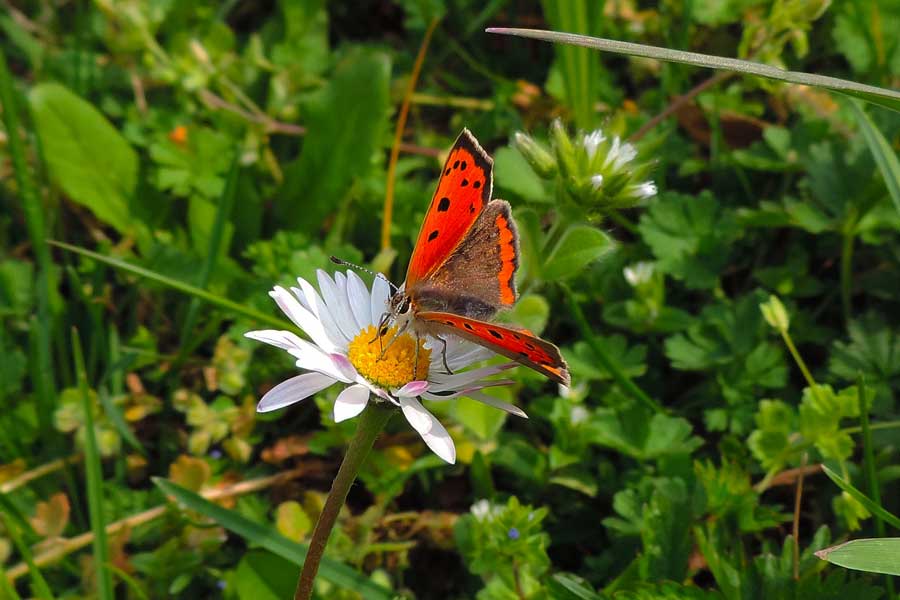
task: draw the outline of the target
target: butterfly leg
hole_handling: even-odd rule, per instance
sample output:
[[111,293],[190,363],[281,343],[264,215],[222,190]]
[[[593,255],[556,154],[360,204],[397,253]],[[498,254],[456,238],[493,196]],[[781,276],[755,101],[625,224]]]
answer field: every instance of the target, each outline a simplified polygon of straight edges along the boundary
[[384,357],[385,353],[390,347],[400,336],[404,334],[409,325],[408,321],[399,329],[398,329],[385,346],[382,347],[381,352],[379,356],[379,360]]
[[443,365],[447,373],[451,375],[454,373],[450,368],[447,361],[447,341],[439,336],[434,336],[436,340],[440,341],[442,344],[442,357]]

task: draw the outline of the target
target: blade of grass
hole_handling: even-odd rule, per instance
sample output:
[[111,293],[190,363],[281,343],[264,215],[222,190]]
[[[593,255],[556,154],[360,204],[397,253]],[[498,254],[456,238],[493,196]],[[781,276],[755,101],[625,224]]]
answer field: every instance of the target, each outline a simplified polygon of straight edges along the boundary
[[398,115],[396,124],[393,144],[389,161],[383,210],[383,218],[381,236],[381,251],[389,255],[391,251],[391,243],[390,239],[393,209],[395,174],[403,132],[405,128],[411,100],[433,34],[439,22],[439,18],[433,18],[429,24],[425,32],[410,75]]
[[[201,513],[214,520],[227,529],[268,550],[298,565],[302,564],[307,552],[307,546],[285,538],[275,530],[250,520],[235,512],[224,508],[168,480],[161,478],[153,478],[154,482],[162,491],[190,509]],[[390,600],[394,594],[343,563],[324,557],[320,565],[319,574],[325,579],[344,588],[355,591],[367,600]]]
[[[578,128],[585,130],[592,130],[596,117],[594,106],[598,99],[597,87],[599,76],[599,62],[596,56],[587,49],[564,45],[553,48],[562,74],[567,106],[571,109],[574,121]],[[599,19],[597,13],[603,6],[593,0],[569,0],[565,2],[554,0],[543,0],[541,4],[547,22],[555,28],[586,33],[596,32]]]
[[900,111],[900,92],[854,82],[837,78],[787,70],[756,62],[690,52],[561,32],[529,29],[509,28],[488,28],[486,32],[524,37],[557,43],[572,44],[610,52],[710,68],[734,71],[746,74],[803,85],[825,88],[873,103],[895,111]]
[[32,320],[32,326],[35,330],[35,359],[31,374],[38,404],[37,410],[39,429],[48,449],[55,447],[57,438],[51,419],[55,406],[55,392],[54,373],[51,355],[51,337],[52,317],[49,304],[51,285],[50,281],[52,262],[47,242],[44,210],[36,187],[26,160],[26,153],[19,134],[20,128],[18,104],[4,53],[0,50],[0,103],[3,107],[2,114],[7,135],[7,143],[28,232],[36,262],[36,288],[37,318]]
[[[197,286],[202,289],[206,288],[221,251],[221,245],[225,227],[230,218],[236,194],[237,182],[240,172],[239,155],[235,154],[224,191],[217,207],[215,221],[210,236],[206,257],[198,279]],[[200,300],[195,296],[191,301],[182,327],[179,357],[176,361],[176,365],[180,364],[188,347],[187,341],[193,328],[197,313],[200,307]]]
[[114,600],[114,589],[109,566],[109,547],[106,533],[105,516],[103,507],[102,472],[101,460],[94,429],[93,410],[89,393],[80,338],[77,328],[72,327],[72,348],[78,385],[82,398],[85,426],[85,473],[90,523],[93,534],[93,553],[97,579],[99,600]]
[[900,161],[890,145],[858,103],[854,101],[851,104],[860,127],[861,132],[872,154],[884,180],[896,209],[900,212]]
[[[857,390],[859,402],[860,422],[862,430],[864,463],[869,492],[875,504],[881,505],[880,483],[877,474],[874,455],[874,450],[869,419],[870,404],[866,392],[865,376],[860,371],[857,382]],[[886,536],[884,520],[875,515],[875,526],[877,535],[882,538]],[[885,584],[888,599],[892,599],[895,595],[894,581],[891,577],[885,577]]]
[[148,269],[129,263],[125,261],[62,242],[51,240],[50,244],[61,248],[93,259],[121,270],[150,280],[195,297],[214,305],[260,322],[284,329],[297,330],[292,324],[284,320],[243,305],[181,281],[162,275]]
[[0,597],[3,600],[21,600],[21,596],[17,592],[15,588],[9,580],[5,570],[0,564]]
[[0,514],[0,521],[5,527],[6,532],[12,540],[28,569],[28,573],[32,584],[31,592],[37,597],[43,600],[53,600],[54,597],[50,588],[37,565],[35,564],[33,556],[29,547],[22,539],[18,527],[9,521],[4,514]]
[[866,539],[852,540],[843,544],[820,550],[815,553],[818,558],[846,568],[889,575],[900,575],[900,538],[883,538],[881,539]]
[[886,522],[895,528],[900,529],[900,519],[864,494],[845,479],[825,465],[822,466],[823,470],[828,477],[840,488],[847,493],[865,507],[870,513]]

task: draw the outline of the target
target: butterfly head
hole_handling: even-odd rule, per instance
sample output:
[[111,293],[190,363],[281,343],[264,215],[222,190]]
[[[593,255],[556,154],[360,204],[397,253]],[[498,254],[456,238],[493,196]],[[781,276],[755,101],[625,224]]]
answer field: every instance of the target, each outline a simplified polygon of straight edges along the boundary
[[396,325],[401,330],[405,329],[408,325],[409,320],[412,318],[412,298],[400,287],[391,297],[387,307],[387,311],[382,314],[378,327],[378,336],[384,336],[391,325]]

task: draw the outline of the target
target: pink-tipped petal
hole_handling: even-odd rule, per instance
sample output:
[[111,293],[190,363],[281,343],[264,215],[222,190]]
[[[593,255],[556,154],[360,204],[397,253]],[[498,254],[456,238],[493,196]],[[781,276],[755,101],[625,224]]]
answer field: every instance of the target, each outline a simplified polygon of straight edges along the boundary
[[428,381],[419,380],[417,381],[413,381],[408,383],[401,388],[392,393],[398,397],[416,397],[428,390],[430,385]]

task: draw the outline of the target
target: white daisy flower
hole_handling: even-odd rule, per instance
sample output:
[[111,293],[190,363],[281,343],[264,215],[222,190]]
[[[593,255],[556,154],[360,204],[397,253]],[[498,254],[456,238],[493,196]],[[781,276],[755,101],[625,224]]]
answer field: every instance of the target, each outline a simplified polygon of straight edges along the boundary
[[[455,463],[455,445],[446,430],[419,400],[440,401],[465,396],[521,417],[528,417],[521,409],[481,392],[484,388],[511,384],[512,380],[487,378],[517,365],[513,362],[467,370],[472,364],[494,356],[492,352],[454,336],[446,337],[446,362],[453,374],[448,374],[444,366],[443,343],[428,337],[416,341],[410,334],[402,334],[383,352],[375,329],[388,304],[390,289],[385,279],[376,276],[371,292],[354,271],[334,274],[334,279],[321,270],[317,271],[319,291],[304,279],[298,278],[299,287],[285,288],[277,286],[269,293],[287,317],[309,337],[308,342],[289,330],[263,330],[247,332],[244,336],[284,349],[296,359],[296,366],[306,372],[280,383],[265,394],[257,406],[257,412],[274,411],[303,400],[337,383],[346,386],[335,400],[333,411],[335,421],[340,422],[359,415],[370,400],[390,403],[400,408],[409,423],[433,452],[448,463]],[[395,333],[392,327],[385,339],[391,339]]]

